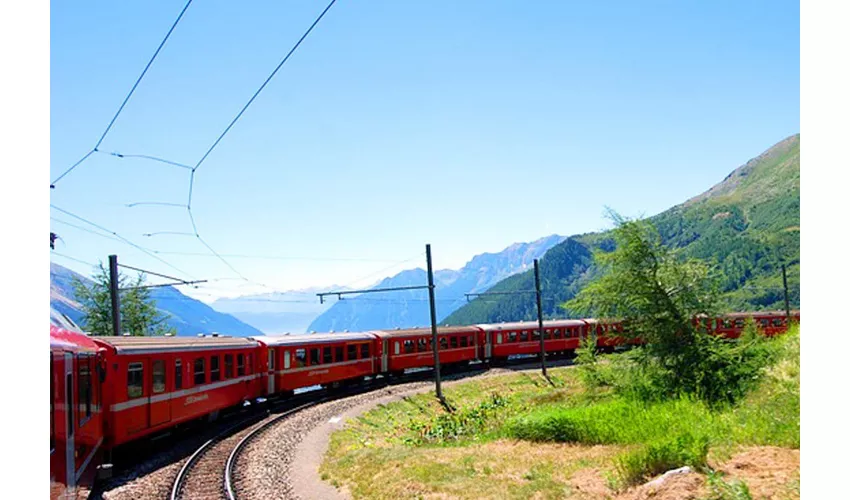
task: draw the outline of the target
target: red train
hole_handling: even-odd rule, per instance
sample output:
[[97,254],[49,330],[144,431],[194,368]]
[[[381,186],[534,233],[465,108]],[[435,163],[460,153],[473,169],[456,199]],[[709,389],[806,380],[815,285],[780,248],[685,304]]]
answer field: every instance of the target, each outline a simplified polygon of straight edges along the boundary
[[[50,351],[51,431],[51,499],[73,492],[77,486],[91,484],[104,452],[117,446],[168,430],[178,424],[201,418],[215,419],[219,412],[262,398],[290,395],[295,390],[319,385],[333,387],[356,383],[367,377],[400,375],[406,370],[433,367],[432,335],[429,328],[245,338],[214,336],[184,337],[90,337],[52,319]],[[539,354],[540,335],[536,321],[438,328],[438,339],[441,365],[449,367],[479,362],[502,363],[511,356]],[[595,333],[598,349],[611,350],[617,345],[630,341],[620,323],[592,319],[544,321],[543,335],[547,355],[572,354],[582,338]],[[731,338],[740,335],[746,317],[753,317],[766,335],[774,335],[788,328],[783,312],[736,313],[717,318],[695,318],[713,333]],[[799,311],[793,317],[799,322]]]

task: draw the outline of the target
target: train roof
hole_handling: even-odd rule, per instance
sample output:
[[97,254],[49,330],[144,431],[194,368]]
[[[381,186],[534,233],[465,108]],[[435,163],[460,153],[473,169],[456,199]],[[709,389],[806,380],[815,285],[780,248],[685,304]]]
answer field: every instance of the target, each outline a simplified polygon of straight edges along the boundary
[[250,338],[269,346],[279,346],[294,345],[334,343],[344,341],[369,341],[374,340],[374,336],[368,333],[352,332],[342,332],[338,333],[322,333],[296,334],[276,336],[256,336]]
[[[783,311],[756,311],[752,312],[738,312],[723,314],[719,317],[744,318],[750,317],[771,316],[785,316],[787,312]],[[791,310],[790,312],[792,316],[801,314],[799,310]]]
[[[411,328],[388,330],[374,330],[370,332],[382,338],[431,335],[431,327],[420,327],[418,328]],[[479,329],[475,326],[446,326],[442,327],[437,327],[438,335],[452,334],[457,333],[476,333]]]
[[[534,329],[538,328],[538,323],[534,321],[525,321],[523,322],[512,322],[502,323],[482,324],[476,325],[480,328],[485,331],[511,330],[526,329]],[[561,320],[547,320],[543,322],[544,328],[563,327],[582,326],[586,324],[583,320],[567,319],[563,319]]]
[[99,346],[89,337],[82,333],[69,330],[51,324],[50,329],[50,349],[72,351],[76,352],[83,351],[96,351]]
[[139,354],[159,352],[170,352],[215,350],[220,349],[254,347],[258,343],[247,338],[237,337],[208,336],[198,337],[132,336],[97,336],[90,338],[100,344],[113,348],[118,354]]

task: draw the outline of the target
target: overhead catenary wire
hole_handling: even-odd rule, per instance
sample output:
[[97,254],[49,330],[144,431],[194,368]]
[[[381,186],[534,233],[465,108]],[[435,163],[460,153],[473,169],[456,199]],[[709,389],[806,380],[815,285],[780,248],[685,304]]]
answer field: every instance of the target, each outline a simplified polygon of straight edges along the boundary
[[116,232],[82,217],[61,208],[51,203],[50,207],[75,219],[90,225],[102,231],[110,234],[121,240],[121,241],[159,261],[171,268],[193,279],[196,277],[173,265],[147,249],[122,236]]
[[186,11],[193,0],[188,0],[178,16],[162,40],[154,53],[133,85],[130,91],[124,99],[117,111],[109,123],[94,147],[80,160],[74,164],[59,176],[51,182],[51,188],[55,187],[56,183],[67,175],[90,157],[92,153],[97,152],[100,146],[136,89],[169,38]]

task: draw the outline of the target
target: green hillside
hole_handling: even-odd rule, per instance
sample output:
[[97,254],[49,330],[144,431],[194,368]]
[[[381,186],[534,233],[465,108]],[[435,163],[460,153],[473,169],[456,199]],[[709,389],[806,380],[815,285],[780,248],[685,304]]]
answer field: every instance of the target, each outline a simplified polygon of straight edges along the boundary
[[[784,307],[780,263],[786,262],[792,307],[799,307],[800,231],[800,138],[798,133],[782,141],[734,171],[721,182],[702,194],[651,218],[666,245],[681,249],[682,254],[714,262],[720,275],[724,304],[728,310],[780,309]],[[569,314],[558,306],[575,295],[584,284],[593,279],[592,249],[601,248],[609,251],[613,243],[604,232],[571,237],[548,251],[540,262],[544,314],[548,317],[563,317]],[[459,309],[441,322],[450,324],[467,324],[535,319],[536,309],[533,294],[491,296],[477,299]],[[494,292],[529,291],[534,289],[533,273],[529,271],[503,280],[489,290]]]

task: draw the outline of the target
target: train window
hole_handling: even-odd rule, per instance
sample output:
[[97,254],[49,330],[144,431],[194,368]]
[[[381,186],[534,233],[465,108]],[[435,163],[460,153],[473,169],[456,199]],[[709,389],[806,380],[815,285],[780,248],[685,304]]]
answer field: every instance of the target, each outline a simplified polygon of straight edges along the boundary
[[417,344],[417,348],[418,352],[426,352],[428,349],[428,339],[425,337],[421,337],[423,338],[419,338]]
[[552,334],[551,330],[544,330],[544,336],[546,340],[548,340],[552,339]]
[[361,358],[366,359],[370,357],[370,353],[369,344],[361,344]]
[[497,333],[496,339],[496,343],[499,344],[501,344],[503,340],[502,333]]
[[244,355],[240,353],[238,354],[237,355],[237,376],[241,377],[242,376],[243,376],[245,372],[244,367]]
[[143,364],[139,362],[135,363],[130,363],[128,366],[127,384],[128,390],[128,399],[137,398],[143,396]]
[[448,349],[448,342],[446,338],[444,337],[443,337],[439,339],[439,348],[443,350]]
[[414,351],[414,341],[409,339],[408,340],[404,340],[404,352],[407,353],[413,353]]
[[226,379],[233,378],[233,354],[224,354],[224,378]]
[[220,357],[216,355],[210,357],[210,381],[213,382],[220,380]]
[[152,362],[152,393],[161,393],[165,391],[166,387],[166,376],[165,361],[161,360],[157,360]]
[[456,336],[452,336],[449,340],[450,340],[450,345],[452,349],[457,348],[458,346],[458,339]]
[[529,332],[527,331],[524,331],[520,332],[520,340],[521,342],[528,341],[529,339]]
[[735,326],[738,328],[742,328],[744,325],[744,319],[742,318],[737,318],[735,321]]
[[296,349],[295,353],[296,367],[302,367],[306,366],[306,349]]
[[332,354],[332,350],[331,347],[324,347],[323,350],[323,361],[321,361],[325,364],[329,364],[333,362]]
[[772,322],[774,327],[780,327],[784,326],[785,322],[784,318],[774,318]]
[[460,347],[467,347],[469,346],[469,342],[467,337],[465,336],[464,336],[460,338]]
[[199,358],[194,361],[194,386],[202,385],[206,383],[206,379],[205,358]]
[[728,319],[723,319],[722,321],[724,329],[725,328],[731,328],[732,326],[732,321]]
[[284,351],[283,354],[284,368],[285,370],[290,369],[291,365],[289,364],[291,363],[290,358],[290,352],[288,351]]
[[400,344],[397,340],[395,343],[394,341],[394,352],[396,355],[400,354]]
[[180,359],[175,359],[175,390],[182,389],[182,363]]
[[336,347],[335,348],[335,362],[343,362],[344,360],[344,349],[342,346],[338,346]]
[[91,416],[91,381],[89,364],[91,359],[85,356],[78,356],[77,361],[78,377],[78,407],[80,414],[79,422]]
[[320,349],[318,348],[312,348],[314,349],[310,349],[310,364],[311,366],[320,364]]
[[517,333],[515,332],[509,332],[508,337],[509,342],[516,342],[517,340]]
[[556,339],[560,339],[561,337],[561,333],[559,329],[554,329],[552,333],[553,333],[553,338]]
[[357,345],[353,344],[349,344],[347,347],[347,359],[350,360],[356,360],[357,358]]
[[250,353],[246,355],[246,364],[245,366],[246,374],[251,374],[253,370],[252,357],[252,353],[251,355]]
[[766,327],[769,326],[769,320],[767,319],[762,319],[761,318],[760,323],[762,327]]

